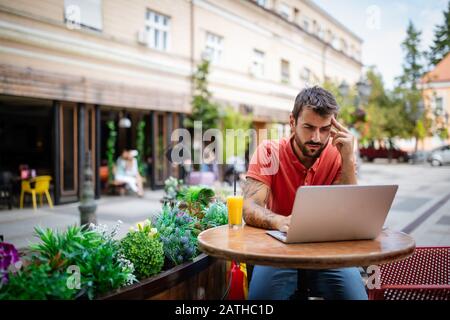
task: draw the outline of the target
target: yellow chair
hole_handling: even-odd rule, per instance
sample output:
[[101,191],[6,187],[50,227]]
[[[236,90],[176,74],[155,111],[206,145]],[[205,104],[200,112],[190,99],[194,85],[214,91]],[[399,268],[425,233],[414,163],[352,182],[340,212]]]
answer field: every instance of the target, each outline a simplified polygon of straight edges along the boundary
[[[36,176],[32,181],[27,180],[23,180],[21,185],[20,208],[23,208],[23,204],[24,198],[25,193],[31,193],[33,203],[33,207],[36,211],[37,206],[36,203],[36,194],[40,195],[40,205],[43,206],[43,194],[45,193],[47,200],[49,204],[50,208],[53,208],[53,204],[49,193],[50,183],[51,179],[52,181],[52,176]],[[34,182],[35,184],[34,188],[31,188],[31,182]]]

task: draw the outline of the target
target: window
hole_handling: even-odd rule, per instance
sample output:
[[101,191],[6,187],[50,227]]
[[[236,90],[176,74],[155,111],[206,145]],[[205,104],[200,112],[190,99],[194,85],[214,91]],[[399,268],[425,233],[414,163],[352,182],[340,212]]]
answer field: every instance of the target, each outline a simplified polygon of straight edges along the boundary
[[266,7],[267,5],[267,0],[256,0],[256,2],[259,6]]
[[309,68],[305,67],[304,67],[300,75],[301,80],[305,81],[307,83],[310,81],[311,77],[311,70]]
[[316,20],[313,20],[312,25],[312,29],[311,31],[312,33],[317,35],[317,31],[318,31],[317,29],[318,25]]
[[146,24],[145,26],[147,34],[147,44],[152,48],[164,51],[167,51],[169,46],[170,28],[170,17],[148,10],[146,18]]
[[323,28],[319,25],[317,25],[317,36],[322,40],[324,40],[325,36],[325,32]]
[[340,50],[340,43],[339,38],[333,35],[331,42],[332,47],[336,49],[336,50]]
[[440,116],[444,115],[444,107],[443,98],[441,97],[435,97],[435,111],[434,111],[436,116]]
[[352,46],[351,44],[349,54],[350,57],[355,58],[356,56],[356,50],[353,44]]
[[265,53],[259,50],[255,49],[253,51],[253,60],[251,68],[251,74],[261,77],[264,75],[264,63]]
[[329,43],[331,43],[333,39],[333,37],[334,37],[332,32],[330,32],[332,31],[328,29],[327,32],[327,36],[326,41]]
[[283,3],[281,3],[280,8],[280,13],[282,17],[289,20],[291,17],[291,9],[287,4]]
[[98,31],[102,30],[102,4],[101,0],[64,0],[64,17],[67,24],[73,28],[80,27],[85,27],[91,29],[98,30]]
[[341,44],[340,49],[343,53],[347,54],[348,50],[348,46],[345,40],[343,39],[340,40]]
[[205,50],[206,58],[210,60],[213,63],[218,63],[220,60],[222,55],[223,47],[222,42],[223,44],[223,37],[220,36],[209,32],[207,32],[206,35],[206,45]]
[[281,81],[284,83],[289,83],[290,79],[290,66],[289,61],[282,59],[281,62]]
[[300,12],[301,11],[297,8],[294,8],[293,11],[294,15],[293,13],[293,21],[297,23],[298,23],[298,19]]
[[306,32],[310,32],[310,20],[308,18],[304,18],[303,23],[303,28]]

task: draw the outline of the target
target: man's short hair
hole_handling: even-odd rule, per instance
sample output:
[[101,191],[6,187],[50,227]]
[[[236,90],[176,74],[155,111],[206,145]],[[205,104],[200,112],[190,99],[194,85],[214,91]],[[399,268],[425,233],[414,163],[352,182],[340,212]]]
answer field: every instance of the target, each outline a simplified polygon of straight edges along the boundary
[[297,95],[292,113],[296,122],[301,113],[305,107],[310,108],[319,115],[323,116],[327,116],[332,114],[337,115],[339,111],[339,107],[333,95],[328,91],[318,86],[303,89],[298,95]]

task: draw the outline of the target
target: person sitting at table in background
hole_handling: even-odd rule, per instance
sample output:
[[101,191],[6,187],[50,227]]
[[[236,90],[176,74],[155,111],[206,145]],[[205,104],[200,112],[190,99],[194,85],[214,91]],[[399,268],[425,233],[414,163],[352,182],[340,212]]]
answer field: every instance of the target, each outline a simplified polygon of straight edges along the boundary
[[139,173],[137,159],[135,158],[137,155],[137,151],[124,149],[122,152],[121,156],[117,159],[115,169],[115,181],[124,183],[134,192],[140,197],[144,196],[143,195],[143,187],[142,178]]
[[[243,190],[244,201],[243,210],[243,218],[248,225],[287,232],[290,222],[290,217],[296,192],[299,186],[311,185],[357,184],[355,169],[354,138],[350,132],[336,120],[339,108],[335,99],[331,93],[320,87],[314,86],[303,90],[297,95],[289,121],[292,133],[290,137],[277,141],[263,141],[257,148],[250,162]],[[308,280],[308,285],[313,295],[327,299],[336,299],[365,300],[367,296],[362,278],[357,267],[322,270],[305,270]],[[297,287],[297,270],[258,265],[254,267],[249,290],[249,299],[290,299]]]

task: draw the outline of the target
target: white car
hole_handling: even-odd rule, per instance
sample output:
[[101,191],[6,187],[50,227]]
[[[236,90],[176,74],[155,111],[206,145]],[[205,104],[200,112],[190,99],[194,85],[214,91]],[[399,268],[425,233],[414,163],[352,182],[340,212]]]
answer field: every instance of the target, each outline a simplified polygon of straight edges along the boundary
[[440,147],[433,150],[428,158],[428,162],[430,162],[432,166],[440,166],[444,164],[450,164],[450,145],[446,145],[441,147]]

